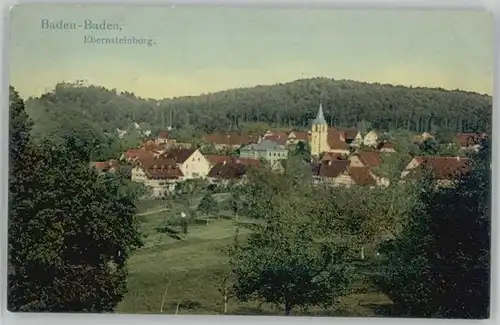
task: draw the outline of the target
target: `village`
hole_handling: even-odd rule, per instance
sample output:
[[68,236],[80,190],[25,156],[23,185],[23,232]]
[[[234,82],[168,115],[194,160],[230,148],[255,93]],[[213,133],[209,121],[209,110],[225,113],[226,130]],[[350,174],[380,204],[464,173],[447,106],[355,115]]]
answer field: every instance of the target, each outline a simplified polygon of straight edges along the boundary
[[180,6],[25,5],[12,7],[9,13],[8,83],[9,87],[6,175],[5,262],[4,273],[7,323],[27,313],[45,314],[109,315],[144,314],[159,320],[167,315],[218,317],[256,316],[339,317],[482,319],[493,317],[491,294],[492,254],[493,168],[493,15],[485,10],[381,10],[354,8],[343,10],[318,6]]
[[[143,184],[150,189],[150,196],[157,198],[165,196],[173,191],[177,183],[192,179],[205,179],[211,184],[225,185],[245,181],[247,172],[252,168],[260,167],[269,168],[278,173],[283,172],[284,164],[291,152],[299,150],[307,152],[309,158],[304,162],[311,170],[311,181],[316,184],[327,184],[333,186],[388,186],[391,180],[376,170],[384,162],[385,158],[397,153],[394,144],[384,138],[384,133],[371,130],[364,134],[356,129],[346,129],[329,126],[325,119],[321,102],[316,117],[312,122],[309,131],[290,130],[286,131],[277,131],[269,130],[263,134],[245,134],[233,132],[208,134],[202,139],[203,145],[197,148],[188,143],[182,143],[171,137],[168,130],[160,132],[154,140],[149,139],[139,148],[127,150],[117,159],[104,162],[92,162],[91,165],[102,172],[112,172],[122,168],[129,169],[131,181]],[[414,178],[424,165],[431,169],[436,180],[441,186],[449,186],[457,175],[467,170],[468,159],[466,153],[472,151],[477,151],[486,135],[479,133],[457,133],[454,142],[449,146],[456,146],[463,155],[458,156],[415,156],[406,163],[406,167],[400,174],[400,181]],[[434,137],[431,133],[415,134],[414,142],[420,144]]]

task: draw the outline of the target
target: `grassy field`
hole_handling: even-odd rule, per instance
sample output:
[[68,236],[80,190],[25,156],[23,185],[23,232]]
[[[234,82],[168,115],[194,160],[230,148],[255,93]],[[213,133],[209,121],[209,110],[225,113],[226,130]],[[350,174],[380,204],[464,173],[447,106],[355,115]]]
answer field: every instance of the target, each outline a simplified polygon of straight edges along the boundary
[[[190,226],[187,238],[179,240],[159,231],[171,212],[164,211],[140,216],[142,232],[146,235],[145,245],[134,253],[129,262],[128,292],[118,308],[118,313],[159,313],[163,309],[162,313],[195,314],[223,314],[222,296],[218,289],[220,277],[228,268],[228,260],[222,249],[232,243],[237,225],[234,220],[227,218],[214,219],[209,225],[202,224]],[[368,316],[375,316],[390,303],[386,297],[370,289],[368,285],[360,283],[356,294],[343,298],[338,305],[330,310],[310,310],[307,315]],[[242,303],[230,298],[228,305],[228,314],[240,314],[283,315],[281,308],[255,302]],[[158,203],[144,203],[141,211],[160,209]],[[240,234],[245,235],[249,230],[240,227]]]

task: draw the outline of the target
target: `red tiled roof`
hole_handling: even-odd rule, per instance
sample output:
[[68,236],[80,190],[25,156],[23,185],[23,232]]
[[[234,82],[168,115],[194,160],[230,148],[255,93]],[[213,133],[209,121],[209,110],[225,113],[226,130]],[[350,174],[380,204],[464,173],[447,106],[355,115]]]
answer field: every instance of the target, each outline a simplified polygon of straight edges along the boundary
[[156,143],[152,140],[148,140],[143,146],[144,150],[151,151],[156,150],[157,148],[157,147]]
[[378,152],[368,151],[359,151],[356,155],[358,156],[363,163],[370,167],[374,167],[379,166],[382,162],[382,160]]
[[283,146],[284,145],[286,144],[286,139],[287,141],[288,137],[285,133],[285,135],[281,134],[285,132],[281,132],[278,134],[269,134],[262,137],[263,140],[268,140],[276,143]]
[[238,179],[244,176],[247,170],[247,166],[239,163],[233,162],[222,162],[215,165],[208,173],[208,177],[212,178],[231,179]]
[[152,158],[152,153],[147,151],[143,149],[131,149],[127,151],[126,150],[125,155],[126,159],[147,158]]
[[106,161],[102,162],[102,161],[96,162],[92,162],[91,161],[90,166],[102,172],[115,171],[120,169],[121,167],[118,161],[116,160],[108,160],[110,161]]
[[371,186],[377,185],[376,179],[372,176],[371,172],[369,167],[350,167],[348,172],[354,182],[358,185],[373,185]]
[[349,146],[343,139],[344,135],[343,131],[341,131],[335,128],[332,127],[328,128],[327,142],[329,146],[331,149],[344,150],[349,150]]
[[109,166],[108,162],[95,162],[91,163],[92,166],[97,169],[103,170],[108,168]]
[[[288,138],[286,134],[285,135],[279,134],[270,134],[272,135],[267,135],[263,137],[263,139],[275,142],[276,143],[281,145],[285,145]],[[282,133],[284,133],[283,131]]]
[[349,160],[337,160],[333,161],[329,160],[331,161],[324,161],[314,168],[314,174],[321,177],[335,178],[342,174],[347,168],[349,164]]
[[144,169],[144,171],[149,178],[160,179],[176,179],[182,177],[183,175],[182,171],[178,167],[175,160],[171,159],[152,159],[139,159],[138,162],[140,166]]
[[[289,138],[292,139],[300,140],[304,141],[308,141],[309,137],[308,133],[303,131],[298,131],[292,130],[289,135]],[[294,137],[290,137],[291,133],[292,133],[296,136]]]
[[325,152],[321,160],[322,161],[336,160],[340,160],[342,156],[341,155],[340,153]]
[[209,162],[211,165],[215,165],[219,163],[221,163],[225,161],[228,162],[233,160],[233,158],[229,156],[219,155],[206,155],[205,157]]
[[430,169],[434,177],[439,180],[452,180],[469,171],[470,167],[470,161],[468,158],[456,157],[446,157],[429,156],[425,157],[415,157],[420,164],[420,166],[416,168],[406,176],[409,178],[413,178],[418,177],[423,167]]
[[174,148],[169,150],[163,154],[163,157],[168,158],[170,158],[174,160],[178,163],[183,163],[197,150],[195,149]]
[[350,141],[354,140],[357,135],[358,135],[359,131],[355,129],[341,129],[340,131],[344,133],[344,137],[346,141]]
[[217,145],[221,145],[240,146],[249,144],[255,142],[259,141],[259,136],[253,135],[248,135],[236,133],[232,133],[222,134],[215,133],[204,136],[203,140],[207,143]]
[[477,133],[458,133],[456,137],[456,138],[459,143],[461,147],[467,147],[476,145],[480,144],[483,139],[485,139],[485,134]]
[[331,134],[337,136],[339,137],[337,138],[341,138],[344,135],[342,131],[337,128],[333,127],[328,127],[327,131],[329,135]]
[[330,132],[328,135],[327,141],[330,148],[330,149],[335,150],[349,150],[349,145],[345,142],[341,140],[342,139],[336,137],[336,135],[330,135]]

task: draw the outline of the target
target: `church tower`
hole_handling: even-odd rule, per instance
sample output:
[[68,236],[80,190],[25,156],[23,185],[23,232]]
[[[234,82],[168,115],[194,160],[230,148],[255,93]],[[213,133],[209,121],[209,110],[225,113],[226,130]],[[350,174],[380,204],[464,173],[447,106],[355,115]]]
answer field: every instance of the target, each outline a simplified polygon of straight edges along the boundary
[[312,121],[311,140],[310,144],[311,152],[311,156],[315,157],[319,157],[320,154],[326,151],[329,151],[329,148],[327,140],[328,134],[328,125],[324,117],[322,104],[320,101],[319,109],[316,118]]

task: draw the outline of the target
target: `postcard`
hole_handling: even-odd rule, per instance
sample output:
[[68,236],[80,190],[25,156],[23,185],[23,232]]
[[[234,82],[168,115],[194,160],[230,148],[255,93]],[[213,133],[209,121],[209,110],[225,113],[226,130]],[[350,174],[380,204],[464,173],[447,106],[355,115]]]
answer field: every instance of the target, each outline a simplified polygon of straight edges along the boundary
[[433,10],[355,10],[310,7],[278,8],[265,7],[50,5],[26,4],[12,7],[10,31],[10,124],[8,308],[13,312],[71,312],[141,314],[166,314],[463,318],[488,319],[490,302],[491,141],[493,76],[492,16],[486,12]]

